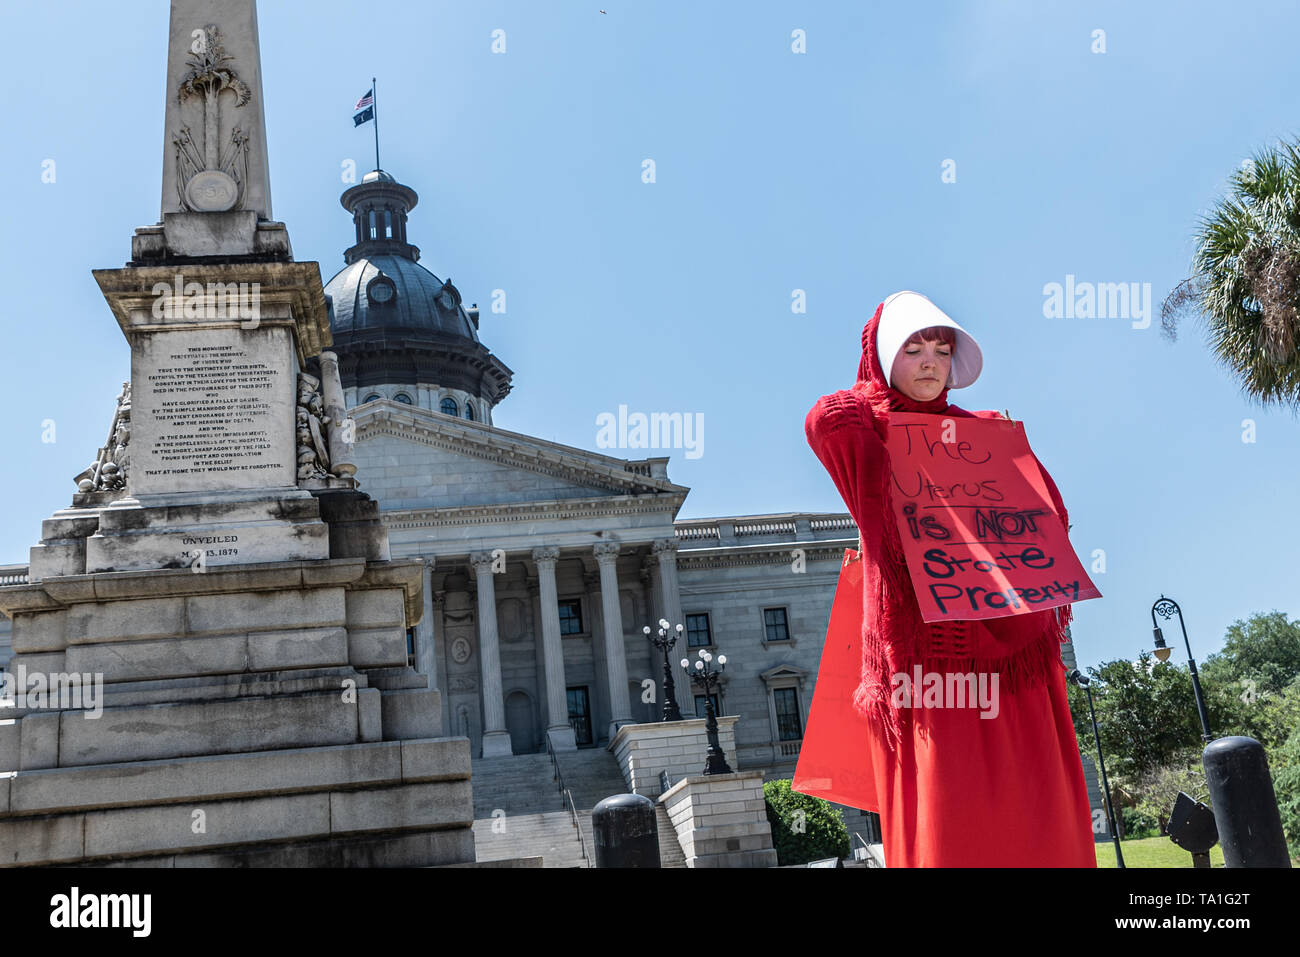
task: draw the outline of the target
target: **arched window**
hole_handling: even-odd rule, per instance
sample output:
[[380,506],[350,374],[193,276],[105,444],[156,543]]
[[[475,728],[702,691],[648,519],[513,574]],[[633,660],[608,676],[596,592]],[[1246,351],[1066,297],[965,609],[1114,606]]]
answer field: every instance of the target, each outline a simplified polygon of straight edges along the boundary
[[394,398],[397,402],[407,404],[413,404],[411,399],[406,393],[399,393],[394,396]]
[[453,398],[447,397],[441,400],[440,407],[440,411],[444,414],[455,416],[459,416],[459,408],[457,403]]
[[383,398],[377,393],[372,393],[367,395],[363,402],[368,402],[376,400]]
[[373,209],[369,211],[369,238],[373,239],[377,238],[377,231],[376,214]]
[[392,238],[392,214],[390,210],[385,209],[384,214],[384,232],[385,238]]
[[467,420],[474,421],[475,417],[472,406],[467,400],[465,408],[464,416]]

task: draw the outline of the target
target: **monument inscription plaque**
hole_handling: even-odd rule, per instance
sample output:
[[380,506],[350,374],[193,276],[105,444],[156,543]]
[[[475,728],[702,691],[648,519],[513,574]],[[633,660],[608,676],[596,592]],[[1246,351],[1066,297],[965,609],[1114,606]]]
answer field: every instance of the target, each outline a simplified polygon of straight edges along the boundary
[[131,477],[132,494],[293,486],[296,481],[293,428],[296,372],[289,329],[266,326],[254,329],[203,329],[138,335],[133,355],[132,379],[139,394],[135,400],[136,458]]

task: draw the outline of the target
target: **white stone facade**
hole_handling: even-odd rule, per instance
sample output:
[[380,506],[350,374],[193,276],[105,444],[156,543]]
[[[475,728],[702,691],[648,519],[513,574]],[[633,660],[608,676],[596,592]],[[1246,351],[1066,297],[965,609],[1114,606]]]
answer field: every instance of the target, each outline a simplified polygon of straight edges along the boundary
[[[427,614],[410,639],[416,666],[441,691],[446,733],[468,735],[475,756],[544,751],[548,737],[555,748],[608,746],[622,724],[657,722],[663,707],[663,659],[641,631],[661,618],[686,625],[687,616],[707,616],[711,650],[729,655],[717,704],[734,739],[735,766],[788,777],[795,767],[844,546],[856,544],[857,532],[847,514],[762,516],[683,521],[675,519],[688,490],[667,479],[667,459],[624,460],[436,413],[429,407],[384,398],[355,406],[357,480],[380,505],[394,557],[426,560]],[[685,718],[696,717],[696,693],[676,662],[698,651],[684,632],[671,654],[678,704]],[[777,608],[785,622],[780,627],[765,626],[764,613]]]

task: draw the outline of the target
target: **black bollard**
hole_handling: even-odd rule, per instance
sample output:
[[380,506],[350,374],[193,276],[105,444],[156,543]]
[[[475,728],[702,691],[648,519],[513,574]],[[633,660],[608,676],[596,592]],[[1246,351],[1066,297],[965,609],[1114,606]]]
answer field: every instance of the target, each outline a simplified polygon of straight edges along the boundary
[[1203,761],[1219,838],[1227,867],[1290,867],[1290,861],[1264,749],[1257,740],[1243,736],[1229,736],[1212,741],[1204,750]]
[[592,813],[592,827],[595,846],[595,867],[600,868],[660,868],[660,862],[655,805],[645,796],[633,794],[621,794],[609,797],[598,803]]

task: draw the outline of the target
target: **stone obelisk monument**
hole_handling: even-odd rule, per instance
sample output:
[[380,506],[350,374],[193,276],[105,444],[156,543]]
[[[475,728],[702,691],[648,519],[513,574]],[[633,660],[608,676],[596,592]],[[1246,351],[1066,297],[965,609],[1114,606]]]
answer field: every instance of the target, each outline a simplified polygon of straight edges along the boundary
[[287,230],[272,215],[255,0],[172,0],[168,41],[161,222],[136,229],[127,266],[93,272],[131,349],[131,367],[104,446],[77,481],[71,504],[43,523],[42,543],[32,548],[29,584],[0,588],[0,607],[12,620],[18,695],[0,724],[0,773],[0,806],[0,864],[11,866],[143,863],[167,865],[435,865],[474,861],[469,741],[442,735],[438,693],[407,664],[407,635],[423,608],[421,561],[392,561],[376,504],[359,491],[318,263],[293,261]]

